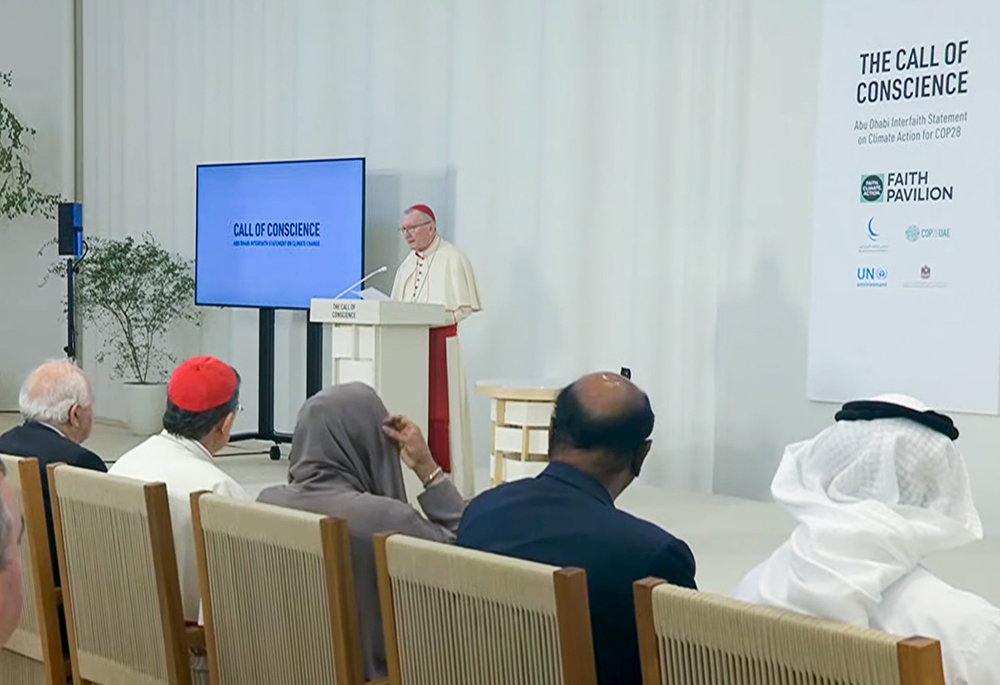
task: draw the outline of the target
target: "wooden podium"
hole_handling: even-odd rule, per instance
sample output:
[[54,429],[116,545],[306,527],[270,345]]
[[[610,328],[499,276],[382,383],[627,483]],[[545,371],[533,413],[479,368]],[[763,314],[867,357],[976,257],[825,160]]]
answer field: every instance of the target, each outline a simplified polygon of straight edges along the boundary
[[426,436],[428,424],[429,328],[445,324],[446,316],[444,305],[417,304],[387,301],[311,299],[310,321],[332,325],[332,381],[334,385],[352,382],[363,382],[374,388],[392,414],[404,414],[412,419]]

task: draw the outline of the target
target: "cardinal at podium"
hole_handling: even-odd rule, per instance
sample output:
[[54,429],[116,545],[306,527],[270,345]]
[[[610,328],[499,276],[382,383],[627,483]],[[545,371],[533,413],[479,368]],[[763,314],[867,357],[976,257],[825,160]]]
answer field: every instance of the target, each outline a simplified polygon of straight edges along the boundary
[[[428,205],[419,204],[409,207],[403,214],[400,229],[411,251],[396,272],[391,298],[402,302],[441,304],[447,309],[448,323],[430,330],[428,444],[435,459],[445,472],[452,473],[456,484],[464,494],[472,495],[473,475],[471,471],[471,433],[466,386],[458,345],[457,324],[481,308],[477,285],[472,268],[466,256],[457,247],[437,235],[435,214]],[[449,378],[458,380],[457,387],[449,398]]]

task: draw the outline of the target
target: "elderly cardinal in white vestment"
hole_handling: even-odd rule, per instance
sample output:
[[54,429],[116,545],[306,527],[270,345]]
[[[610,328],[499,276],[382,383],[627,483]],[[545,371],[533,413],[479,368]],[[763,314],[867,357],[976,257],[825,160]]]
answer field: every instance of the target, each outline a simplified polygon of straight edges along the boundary
[[447,324],[430,330],[428,444],[434,458],[444,471],[451,473],[455,484],[467,497],[473,494],[474,482],[472,466],[471,432],[466,385],[457,336],[458,323],[481,309],[477,283],[468,258],[455,246],[438,235],[435,214],[428,205],[419,204],[409,207],[403,214],[400,229],[411,251],[396,272],[391,299],[405,302],[439,304],[444,305],[448,319]]

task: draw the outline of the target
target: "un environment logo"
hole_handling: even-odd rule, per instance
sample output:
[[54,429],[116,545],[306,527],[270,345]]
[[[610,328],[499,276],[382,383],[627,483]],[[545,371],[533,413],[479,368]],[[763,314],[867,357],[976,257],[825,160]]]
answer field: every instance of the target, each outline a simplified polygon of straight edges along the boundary
[[871,203],[882,202],[885,183],[883,174],[868,174],[861,177],[861,203]]
[[910,242],[915,242],[919,239],[920,235],[920,228],[914,225],[911,225],[906,229],[905,234],[906,239]]

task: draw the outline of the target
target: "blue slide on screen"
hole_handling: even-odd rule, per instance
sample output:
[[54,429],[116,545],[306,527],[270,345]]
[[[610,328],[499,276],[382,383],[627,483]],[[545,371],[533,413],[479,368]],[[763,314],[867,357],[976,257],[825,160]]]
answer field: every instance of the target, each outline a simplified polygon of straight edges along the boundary
[[364,159],[341,159],[198,166],[197,176],[196,302],[200,305],[308,309],[312,297],[334,297],[362,277],[364,230]]

